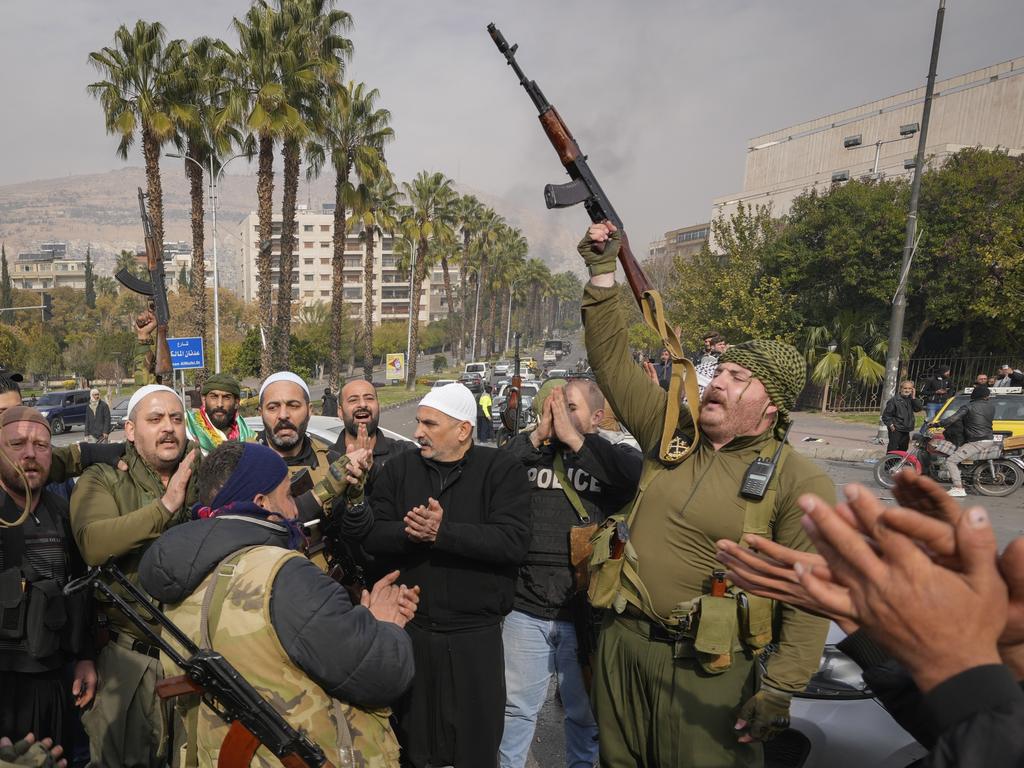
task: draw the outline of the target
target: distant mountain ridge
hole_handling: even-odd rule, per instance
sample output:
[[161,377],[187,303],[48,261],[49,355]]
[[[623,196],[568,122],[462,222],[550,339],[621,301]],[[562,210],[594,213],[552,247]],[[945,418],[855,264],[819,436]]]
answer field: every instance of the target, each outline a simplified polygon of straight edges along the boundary
[[[89,246],[99,274],[111,274],[117,253],[124,249],[141,248],[142,236],[137,204],[137,188],[146,186],[142,167],[129,167],[104,173],[80,175],[0,186],[0,239],[5,245],[11,266],[19,253],[36,251],[40,243],[51,241],[68,242],[70,253],[81,254]],[[576,232],[566,227],[567,218],[553,214],[535,213],[492,193],[456,185],[461,193],[473,194],[523,231],[530,245],[530,256],[539,258],[555,271],[581,267],[572,256],[586,219],[581,217]],[[238,222],[257,208],[256,175],[227,175],[221,183],[218,200],[218,247],[222,286],[234,289],[242,280]],[[165,239],[191,241],[190,206],[187,181],[176,160],[162,163]],[[308,205],[310,210],[321,210],[321,203],[333,201],[333,176],[326,175],[308,184],[302,179],[299,189],[299,205]],[[275,174],[275,211],[280,211],[281,175]],[[212,255],[207,209],[207,259]]]

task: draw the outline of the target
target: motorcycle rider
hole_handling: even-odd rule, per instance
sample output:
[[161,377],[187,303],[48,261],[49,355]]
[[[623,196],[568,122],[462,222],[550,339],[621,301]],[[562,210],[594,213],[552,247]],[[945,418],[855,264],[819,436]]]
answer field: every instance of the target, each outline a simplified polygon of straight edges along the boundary
[[948,493],[954,497],[966,497],[959,467],[959,463],[964,460],[976,458],[993,445],[993,431],[994,405],[989,399],[990,391],[987,385],[977,385],[972,390],[969,403],[961,407],[954,413],[938,422],[937,426],[945,428],[962,421],[965,441],[957,450],[946,459],[946,464],[953,486]]

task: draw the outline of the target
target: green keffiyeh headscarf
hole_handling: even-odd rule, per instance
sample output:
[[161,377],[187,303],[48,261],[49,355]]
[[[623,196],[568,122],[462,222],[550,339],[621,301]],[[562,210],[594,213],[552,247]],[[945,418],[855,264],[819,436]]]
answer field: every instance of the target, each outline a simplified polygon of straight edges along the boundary
[[240,384],[236,379],[228,374],[222,373],[218,373],[207,378],[201,390],[202,395],[208,394],[212,391],[223,391],[236,397],[240,397]]
[[773,405],[778,408],[781,423],[791,422],[790,412],[794,407],[797,399],[806,382],[806,361],[792,345],[774,340],[752,340],[731,347],[720,356],[719,363],[731,362],[749,369],[753,376],[761,381]]

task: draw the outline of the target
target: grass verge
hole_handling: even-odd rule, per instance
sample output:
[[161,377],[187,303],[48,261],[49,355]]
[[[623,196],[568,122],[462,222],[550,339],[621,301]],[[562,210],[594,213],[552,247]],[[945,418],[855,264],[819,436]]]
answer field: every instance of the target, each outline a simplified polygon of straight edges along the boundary
[[421,399],[431,388],[429,385],[417,384],[414,390],[410,391],[403,385],[394,385],[377,388],[377,396],[380,407],[387,407]]

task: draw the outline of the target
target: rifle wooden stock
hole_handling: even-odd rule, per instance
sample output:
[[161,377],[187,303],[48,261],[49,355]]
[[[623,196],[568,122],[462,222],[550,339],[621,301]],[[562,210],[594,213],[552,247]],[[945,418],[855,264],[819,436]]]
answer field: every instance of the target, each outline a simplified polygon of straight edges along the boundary
[[172,698],[183,695],[203,692],[203,688],[192,679],[186,675],[178,675],[164,678],[156,683],[156,691],[159,698],[164,699]]
[[[235,720],[231,724],[227,735],[221,745],[218,757],[217,768],[248,768],[262,743],[239,721]],[[313,766],[305,760],[294,754],[279,756],[280,763],[287,768],[321,768],[318,766]],[[334,764],[328,759],[319,765],[323,768],[334,768]]]

